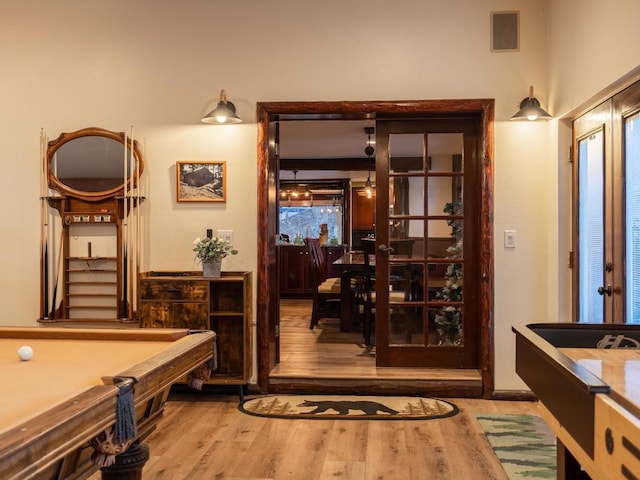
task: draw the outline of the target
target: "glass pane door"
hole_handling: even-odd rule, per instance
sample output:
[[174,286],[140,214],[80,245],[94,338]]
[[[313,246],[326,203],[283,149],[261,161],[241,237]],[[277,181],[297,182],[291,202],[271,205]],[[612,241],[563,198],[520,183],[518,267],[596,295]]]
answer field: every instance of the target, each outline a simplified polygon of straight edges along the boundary
[[[477,365],[477,309],[473,305],[478,296],[473,293],[479,285],[474,255],[479,239],[474,233],[476,214],[479,202],[467,201],[474,191],[473,184],[477,172],[474,153],[475,143],[467,133],[474,129],[473,123],[459,120],[440,122],[378,122],[377,169],[378,188],[377,212],[387,212],[386,218],[378,215],[376,225],[377,260],[376,277],[376,357],[379,365],[466,367]],[[381,179],[388,179],[388,184],[382,188]]]
[[625,153],[625,172],[626,186],[625,190],[626,258],[626,298],[625,302],[626,308],[626,323],[640,323],[640,112],[625,120]]
[[579,277],[580,286],[579,299],[579,322],[589,322],[594,323],[603,322],[604,316],[604,296],[600,294],[598,289],[604,286],[604,261],[605,257],[604,242],[605,238],[604,213],[604,167],[603,132],[599,131],[579,141],[578,146],[579,204],[579,250],[580,254]]

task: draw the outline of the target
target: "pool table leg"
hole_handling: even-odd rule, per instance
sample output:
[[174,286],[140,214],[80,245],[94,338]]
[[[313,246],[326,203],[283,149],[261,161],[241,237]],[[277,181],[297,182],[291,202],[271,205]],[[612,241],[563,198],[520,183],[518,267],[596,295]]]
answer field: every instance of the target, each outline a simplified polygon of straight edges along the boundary
[[591,480],[588,474],[581,469],[580,465],[570,452],[558,438],[557,440],[557,480]]
[[101,474],[102,480],[142,480],[142,471],[143,467],[149,458],[149,449],[147,445],[142,443],[137,442],[132,445],[123,453],[116,457],[116,461],[112,466],[101,468]]

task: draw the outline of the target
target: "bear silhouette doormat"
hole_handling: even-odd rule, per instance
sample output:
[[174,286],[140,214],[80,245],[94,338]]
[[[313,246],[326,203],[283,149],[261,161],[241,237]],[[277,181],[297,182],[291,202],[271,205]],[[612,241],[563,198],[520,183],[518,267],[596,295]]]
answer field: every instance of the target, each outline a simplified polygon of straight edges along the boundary
[[453,403],[439,399],[420,397],[398,396],[356,396],[334,395],[268,395],[245,400],[239,405],[239,409],[245,414],[276,418],[335,419],[401,420],[422,420],[449,417],[457,414],[459,410]]

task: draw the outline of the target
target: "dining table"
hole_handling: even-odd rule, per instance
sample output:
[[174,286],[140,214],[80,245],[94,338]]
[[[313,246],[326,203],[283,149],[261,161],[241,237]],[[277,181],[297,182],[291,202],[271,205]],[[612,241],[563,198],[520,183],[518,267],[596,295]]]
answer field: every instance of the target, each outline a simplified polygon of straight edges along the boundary
[[[358,275],[364,273],[367,268],[364,259],[364,253],[360,252],[347,252],[332,263],[340,272],[340,327],[342,332],[353,331],[353,322],[356,308],[355,303],[355,299],[351,287],[352,279]],[[375,268],[375,255],[370,256],[370,267]]]
[[[356,251],[354,252],[347,252],[339,258],[331,263],[340,273],[340,327],[343,332],[353,331],[354,327],[354,320],[356,313],[355,295],[351,287],[353,279],[363,274],[367,268],[371,268],[375,269],[376,263],[376,255],[369,255],[369,267],[365,266],[364,253]],[[428,274],[428,290],[432,296],[435,291],[442,289],[446,284],[446,279],[443,272],[438,271]],[[395,255],[391,254],[389,259],[402,260],[406,260],[410,257],[406,255]],[[446,267],[447,264],[440,264]]]

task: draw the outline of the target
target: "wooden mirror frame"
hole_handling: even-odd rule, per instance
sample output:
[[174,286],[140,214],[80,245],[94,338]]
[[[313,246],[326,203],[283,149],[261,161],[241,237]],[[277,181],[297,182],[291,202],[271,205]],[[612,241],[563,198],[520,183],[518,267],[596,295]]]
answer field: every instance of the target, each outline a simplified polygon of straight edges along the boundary
[[[95,127],[91,127],[67,133],[62,133],[54,140],[48,142],[46,164],[49,187],[59,192],[64,196],[68,196],[87,201],[98,201],[115,197],[124,194],[125,189],[132,190],[137,185],[138,180],[144,169],[144,163],[138,142],[126,136],[125,132],[115,132]],[[128,179],[116,187],[100,191],[84,191],[73,188],[59,180],[52,167],[53,158],[58,150],[64,145],[74,140],[88,137],[102,137],[118,141],[129,150],[133,159],[132,166],[132,171],[128,173]]]

